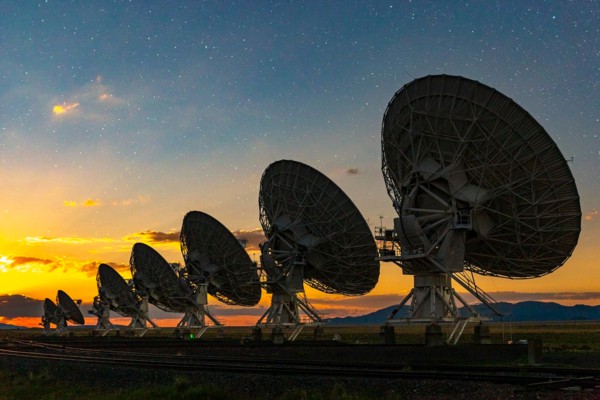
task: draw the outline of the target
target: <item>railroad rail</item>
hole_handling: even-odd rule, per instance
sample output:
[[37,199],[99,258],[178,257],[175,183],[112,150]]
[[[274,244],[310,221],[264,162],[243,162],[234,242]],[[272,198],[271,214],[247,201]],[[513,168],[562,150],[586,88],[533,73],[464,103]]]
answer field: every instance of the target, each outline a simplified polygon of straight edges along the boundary
[[0,357],[5,357],[101,365],[106,364],[113,366],[178,370],[189,372],[196,371],[207,371],[239,373],[344,377],[357,377],[364,378],[473,381],[483,381],[501,384],[517,385],[526,390],[556,390],[571,387],[600,391],[600,369],[530,366],[532,365],[506,366],[457,365],[358,362],[341,362],[329,360],[283,359],[201,355],[167,354],[147,352],[76,347],[56,344],[22,340],[10,340],[0,344]]

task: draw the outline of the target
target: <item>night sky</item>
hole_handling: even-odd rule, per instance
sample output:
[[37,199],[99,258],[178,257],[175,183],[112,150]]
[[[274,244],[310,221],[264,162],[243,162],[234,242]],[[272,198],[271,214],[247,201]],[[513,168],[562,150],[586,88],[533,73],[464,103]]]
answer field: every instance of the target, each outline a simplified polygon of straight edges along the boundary
[[[599,198],[600,194],[600,3],[593,1],[535,1],[507,2],[293,2],[185,2],[141,1],[125,2],[11,1],[0,3],[0,266],[0,322],[22,322],[41,313],[21,305],[26,301],[53,298],[59,288],[89,303],[97,292],[95,278],[98,262],[111,262],[127,278],[130,249],[136,241],[146,241],[170,261],[182,261],[177,234],[186,211],[199,210],[209,214],[240,235],[259,239],[258,188],[263,169],[278,159],[293,159],[313,166],[331,178],[351,197],[371,226],[391,225],[395,215],[382,178],[380,132],[383,112],[395,92],[415,78],[432,74],[460,75],[489,85],[517,102],[543,125],[569,162],[579,190],[583,215],[581,237],[572,259],[548,277],[524,281],[485,278],[480,281],[485,289],[506,300],[540,299],[574,303],[600,304]],[[334,315],[361,313],[396,303],[410,288],[413,281],[392,264],[382,264],[381,280],[373,293],[361,299],[339,300],[311,292],[317,304]],[[235,314],[235,310],[219,306],[222,312]],[[255,242],[249,249],[256,260]]]

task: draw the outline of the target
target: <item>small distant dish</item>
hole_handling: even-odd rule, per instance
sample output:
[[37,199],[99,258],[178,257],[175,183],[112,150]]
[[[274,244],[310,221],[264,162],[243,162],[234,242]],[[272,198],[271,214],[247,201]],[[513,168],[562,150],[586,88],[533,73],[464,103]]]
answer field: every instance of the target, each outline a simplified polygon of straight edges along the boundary
[[171,265],[155,250],[151,247],[143,243],[136,243],[133,247],[130,260],[130,264],[133,280],[137,293],[148,295],[150,303],[163,310],[169,312],[184,312],[189,299],[193,293],[193,289],[189,283],[179,277]]
[[177,273],[174,269],[161,255],[148,245],[141,243],[136,243],[133,247],[130,260],[130,266],[136,291],[139,295],[147,297],[150,303],[165,311],[183,313],[183,317],[177,326],[196,329],[195,337],[201,336],[207,328],[205,317],[209,318],[214,325],[221,325],[217,319],[208,311],[206,300],[206,285],[196,285]]
[[[58,290],[56,301],[56,304],[46,297],[43,304],[44,314],[42,317],[42,326],[43,324],[45,334],[53,334],[61,335],[68,332],[68,328],[67,321],[77,324],[82,325],[85,323],[83,316],[77,304],[62,290]],[[51,331],[51,324],[57,325],[55,331]]]
[[132,318],[129,328],[136,329],[145,329],[148,323],[156,327],[156,325],[148,316],[148,305],[146,301],[136,294],[119,273],[110,266],[104,263],[99,265],[96,278],[99,295],[94,299],[94,304],[91,313],[98,317],[97,329],[116,329],[109,319],[111,310],[116,312],[123,316]]
[[66,322],[63,313],[50,298],[46,298],[43,304],[44,314],[42,317],[42,324],[46,330],[50,330],[50,323],[58,326],[66,326]]

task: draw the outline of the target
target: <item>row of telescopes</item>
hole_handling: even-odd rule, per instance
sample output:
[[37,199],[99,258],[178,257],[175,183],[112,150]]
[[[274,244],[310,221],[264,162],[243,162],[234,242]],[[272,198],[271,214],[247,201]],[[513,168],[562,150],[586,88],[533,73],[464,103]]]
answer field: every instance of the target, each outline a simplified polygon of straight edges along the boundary
[[[304,281],[323,292],[350,295],[362,295],[373,289],[379,276],[379,262],[374,238],[358,210],[341,189],[327,177],[311,167],[296,161],[282,160],[270,165],[262,175],[260,197],[260,220],[268,240],[261,244],[261,269],[251,260],[242,243],[220,222],[208,214],[198,211],[191,211],[184,216],[180,237],[184,265],[170,264],[153,248],[143,243],[136,243],[133,247],[130,260],[132,279],[128,282],[108,264],[100,264],[96,275],[98,292],[90,312],[98,317],[97,330],[117,329],[110,321],[110,311],[132,319],[128,329],[139,329],[142,333],[146,328],[158,326],[148,317],[148,303],[164,311],[184,314],[177,327],[197,330],[195,335],[199,337],[208,326],[221,326],[220,321],[208,311],[207,293],[227,305],[256,306],[261,298],[261,285],[272,295],[272,303],[257,325],[274,326],[301,326],[302,311],[314,322],[321,322],[321,316],[300,293],[304,293]],[[52,322],[62,333],[67,321],[83,325],[82,313],[65,292],[59,291],[56,304],[46,298],[43,321],[46,327]]]
[[[267,241],[261,243],[260,268],[254,263],[236,237],[218,221],[204,212],[193,211],[184,216],[180,239],[184,265],[176,268],[143,242],[133,245],[130,261],[132,279],[128,284],[111,266],[100,264],[97,276],[98,292],[91,312],[98,317],[98,329],[109,330],[114,328],[109,319],[111,311],[131,318],[130,330],[157,326],[148,316],[148,303],[165,311],[184,314],[178,326],[203,331],[210,325],[221,325],[207,309],[207,294],[228,305],[255,306],[260,300],[263,287],[271,296],[271,305],[257,322],[257,327],[296,327],[291,340],[300,332],[303,314],[314,324],[322,323],[322,316],[305,298],[304,283],[324,293],[357,296],[370,292],[379,281],[380,261],[393,262],[414,278],[414,287],[392,312],[386,326],[399,321],[428,323],[430,328],[447,321],[456,342],[467,323],[486,320],[451,287],[454,281],[499,316],[494,299],[476,285],[473,273],[512,279],[534,278],[551,273],[570,257],[578,241],[581,225],[581,210],[575,181],[563,155],[543,127],[514,101],[488,86],[460,76],[436,75],[416,79],[397,91],[384,113],[381,136],[382,170],[387,192],[398,215],[392,229],[377,227],[374,236],[357,207],[335,183],[312,167],[296,161],[280,160],[268,165],[261,178],[259,194],[259,219]],[[43,325],[57,324],[57,330],[64,330],[67,322],[84,323],[78,307],[64,292],[59,291],[56,304],[46,298]]]

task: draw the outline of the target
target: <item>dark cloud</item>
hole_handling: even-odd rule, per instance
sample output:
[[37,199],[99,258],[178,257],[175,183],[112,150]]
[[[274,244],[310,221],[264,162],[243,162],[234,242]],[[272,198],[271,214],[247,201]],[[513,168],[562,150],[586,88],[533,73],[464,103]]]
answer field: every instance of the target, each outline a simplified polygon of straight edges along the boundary
[[[21,295],[0,295],[0,317],[4,317],[10,320],[11,319],[19,317],[40,317],[43,313],[43,300],[34,299]],[[57,296],[55,292],[53,296]]]
[[360,173],[359,169],[357,168],[348,168],[350,169],[346,170],[346,174],[351,175],[356,175]]
[[253,230],[237,230],[232,232],[237,239],[246,241],[246,251],[255,251],[259,250],[259,244],[267,239],[266,238],[262,229],[263,228],[257,228]]

